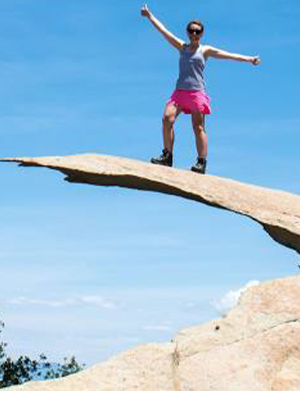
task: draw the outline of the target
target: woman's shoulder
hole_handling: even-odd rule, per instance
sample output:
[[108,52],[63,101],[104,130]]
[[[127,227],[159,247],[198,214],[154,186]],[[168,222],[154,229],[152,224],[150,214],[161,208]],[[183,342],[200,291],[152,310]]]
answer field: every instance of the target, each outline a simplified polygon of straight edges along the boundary
[[203,54],[205,58],[208,56],[208,53],[211,48],[211,46],[207,44],[201,44],[201,49]]
[[182,46],[181,51],[186,49],[188,47],[188,43],[184,42],[183,42]]
[[211,47],[211,46],[205,43],[203,45],[201,42],[201,46],[200,44],[202,51],[204,51]]

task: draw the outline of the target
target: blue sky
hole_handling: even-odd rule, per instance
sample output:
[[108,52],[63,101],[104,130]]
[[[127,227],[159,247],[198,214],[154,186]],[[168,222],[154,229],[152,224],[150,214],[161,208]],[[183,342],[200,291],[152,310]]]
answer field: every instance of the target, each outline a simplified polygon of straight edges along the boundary
[[[64,183],[61,174],[49,170],[22,169],[8,163],[1,166],[0,235],[0,317],[6,324],[4,335],[14,355],[27,353],[33,356],[43,352],[58,361],[65,355],[75,354],[80,361],[91,364],[104,359],[121,350],[146,342],[169,340],[178,329],[219,316],[213,304],[230,290],[242,287],[252,280],[262,281],[297,273],[298,255],[274,243],[261,228],[250,220],[186,200],[154,193]],[[178,54],[140,14],[141,1],[65,0],[0,0],[0,122],[1,157],[63,155],[91,152],[124,156],[146,161],[161,152],[161,117],[165,102],[173,90],[178,70]],[[295,0],[256,0],[246,3],[235,0],[191,1],[148,1],[149,9],[175,34],[184,40],[186,23],[195,18],[203,20],[206,30],[203,42],[234,52],[261,56],[261,67],[231,61],[209,60],[206,67],[206,79],[213,110],[206,123],[209,140],[208,173],[255,184],[299,193],[299,114],[300,4]],[[180,116],[176,124],[175,167],[187,169],[194,163],[196,155],[189,116]]]

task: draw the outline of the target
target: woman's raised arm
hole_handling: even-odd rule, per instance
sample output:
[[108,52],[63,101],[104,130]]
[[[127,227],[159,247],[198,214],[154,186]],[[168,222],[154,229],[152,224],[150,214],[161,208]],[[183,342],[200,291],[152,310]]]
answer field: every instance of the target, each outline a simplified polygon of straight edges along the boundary
[[149,10],[146,4],[142,7],[141,12],[142,16],[147,17],[157,30],[162,33],[169,43],[179,50],[179,51],[182,50],[184,43],[185,42],[178,38],[166,29],[166,28]]
[[228,52],[211,46],[205,45],[204,46],[203,53],[206,58],[211,57],[222,59],[228,59],[232,60],[248,62],[253,64],[254,65],[259,65],[261,61],[259,57],[260,56],[247,56],[239,54],[233,53]]

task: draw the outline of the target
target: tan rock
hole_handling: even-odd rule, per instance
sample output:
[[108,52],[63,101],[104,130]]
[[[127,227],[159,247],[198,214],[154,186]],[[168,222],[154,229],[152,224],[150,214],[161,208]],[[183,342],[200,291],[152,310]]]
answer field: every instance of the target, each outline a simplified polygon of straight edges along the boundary
[[87,369],[75,375],[53,381],[31,382],[7,390],[83,390],[87,391],[116,390],[221,390],[300,390],[300,275],[288,278],[275,280],[250,288],[243,294],[237,306],[221,319],[212,321],[206,324],[181,330],[171,343],[143,345],[120,354],[108,361]]
[[[276,280],[250,288],[243,294],[238,306],[222,318],[197,327],[193,327],[180,331],[171,343],[141,346],[123,353],[105,362],[71,376],[59,380],[39,382],[32,382],[7,390],[212,390],[300,390],[300,303],[299,299],[300,287],[300,276]],[[106,186],[117,186],[155,191],[176,195],[247,216],[260,223],[273,239],[282,244],[295,250],[300,254],[300,207],[299,196],[284,192],[245,184],[231,180],[153,165],[143,162],[116,157],[88,154],[75,156],[55,157],[1,159],[1,161],[17,162],[24,166],[35,166],[46,167],[60,171],[66,175],[66,181]]]
[[283,191],[275,190],[242,183],[233,180],[207,175],[202,175],[187,171],[164,167],[140,161],[111,156],[91,154],[50,157],[30,158],[26,157],[22,158],[0,159],[0,161],[18,162],[23,166],[33,166],[46,167],[60,171],[66,175],[66,180],[70,182],[86,183],[103,186],[116,186],[161,192],[179,196],[212,206],[225,209],[249,217],[262,225],[265,230],[275,241],[295,250],[300,254],[300,197]]

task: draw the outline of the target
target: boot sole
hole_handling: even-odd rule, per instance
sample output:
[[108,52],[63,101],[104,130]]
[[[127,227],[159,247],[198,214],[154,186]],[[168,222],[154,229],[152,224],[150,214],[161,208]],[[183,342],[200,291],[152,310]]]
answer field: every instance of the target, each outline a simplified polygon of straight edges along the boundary
[[197,169],[193,167],[192,166],[191,171],[202,174],[204,175],[205,173],[205,171],[202,171]]
[[165,166],[170,167],[172,167],[172,165],[161,163],[156,161],[150,160],[151,163],[157,165]]

